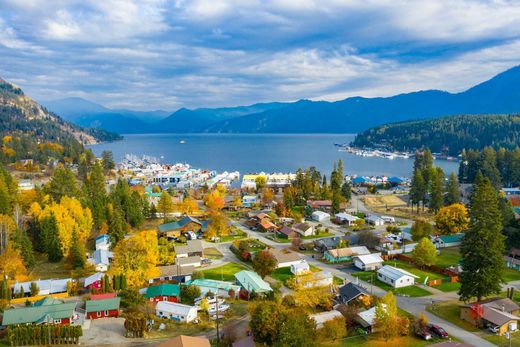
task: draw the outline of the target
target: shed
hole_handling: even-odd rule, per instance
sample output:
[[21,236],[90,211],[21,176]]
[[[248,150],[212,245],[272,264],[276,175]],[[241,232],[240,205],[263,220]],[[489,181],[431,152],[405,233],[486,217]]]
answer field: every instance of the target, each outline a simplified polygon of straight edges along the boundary
[[419,277],[411,273],[399,268],[394,267],[387,265],[385,265],[377,271],[377,278],[383,282],[388,284],[395,288],[400,288],[408,286],[411,286],[415,284],[415,279],[419,278]]
[[322,211],[317,210],[317,211],[312,212],[311,216],[312,220],[319,222],[325,221],[330,219],[330,214],[327,213]]
[[328,321],[332,320],[336,318],[342,318],[344,317],[342,313],[336,310],[330,310],[332,311],[328,311],[310,315],[309,318],[315,321],[316,327],[318,329],[322,328],[324,323]]
[[304,260],[298,263],[290,265],[290,270],[292,274],[296,275],[300,275],[306,273],[310,271],[310,267],[308,263]]
[[239,285],[247,291],[250,292],[254,291],[256,293],[265,293],[273,291],[269,284],[262,279],[257,273],[252,271],[242,270],[234,275],[236,279],[237,284]]
[[384,260],[381,258],[381,254],[379,253],[375,253],[371,254],[360,255],[353,257],[353,260],[354,266],[361,270],[366,271],[372,271],[381,268]]
[[197,317],[197,307],[176,303],[169,302],[165,301],[162,301],[157,303],[155,310],[158,317],[169,319],[181,322],[188,323],[196,319]]
[[366,222],[372,225],[377,226],[383,226],[385,223],[385,221],[381,218],[375,215],[371,215],[366,218]]

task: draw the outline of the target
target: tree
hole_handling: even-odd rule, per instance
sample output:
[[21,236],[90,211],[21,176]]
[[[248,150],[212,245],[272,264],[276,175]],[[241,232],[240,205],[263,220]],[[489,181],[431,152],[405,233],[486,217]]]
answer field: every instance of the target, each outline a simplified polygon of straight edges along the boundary
[[350,182],[344,182],[341,188],[341,193],[346,202],[351,200],[352,188]]
[[257,252],[252,262],[253,269],[263,278],[272,273],[276,269],[277,263],[276,259],[271,252],[267,249]]
[[160,198],[157,204],[157,211],[161,214],[163,218],[167,218],[165,217],[174,210],[174,205],[172,201],[172,199],[170,195],[167,191],[163,190],[161,194]]
[[262,193],[262,202],[265,204],[269,204],[273,201],[274,197],[274,191],[270,188],[263,188]]
[[337,317],[333,319],[325,322],[324,322],[322,328],[318,332],[321,337],[321,340],[330,340],[335,341],[339,339],[343,339],[347,334],[346,325],[346,321],[344,317]]
[[23,259],[19,251],[13,248],[12,244],[10,242],[0,256],[0,273],[10,279],[16,279],[21,278],[26,275],[26,268],[24,264]]
[[79,196],[79,190],[76,183],[76,179],[73,173],[70,169],[61,167],[56,170],[51,178],[51,179],[45,190],[46,190],[49,195],[51,195],[55,202],[59,202],[62,197],[66,196],[71,197],[75,197]]
[[441,208],[435,216],[435,228],[437,232],[443,235],[447,235],[464,232],[469,226],[469,222],[468,213],[465,206],[459,203],[457,203]]
[[414,204],[417,205],[417,211],[419,211],[419,203],[422,202],[424,207],[424,201],[426,193],[426,184],[423,175],[420,170],[416,170],[414,173],[411,184],[410,193],[410,200],[413,206]]
[[363,231],[359,232],[359,242],[358,240],[359,245],[363,245],[369,248],[374,248],[378,245],[379,245],[380,240],[378,236],[373,233],[369,231]]
[[445,174],[441,168],[431,168],[430,185],[430,193],[429,210],[432,212],[437,212],[443,205],[444,182],[445,178]]
[[428,266],[435,264],[437,257],[437,250],[434,245],[429,238],[424,237],[420,240],[412,252],[411,256],[415,264],[419,266],[419,267]]
[[27,268],[33,267],[35,265],[36,261],[33,249],[33,245],[26,231],[19,228],[16,228],[12,236],[13,248],[19,251],[23,258],[24,263]]
[[192,285],[187,285],[181,284],[181,297],[188,302],[188,303],[193,304],[195,300],[196,299],[201,296],[201,292],[199,287],[195,285],[191,284]]
[[224,213],[220,212],[213,212],[210,216],[210,221],[207,229],[204,234],[205,239],[211,239],[214,237],[221,237],[229,235],[230,229],[229,221],[227,217]]
[[106,150],[102,152],[102,165],[105,172],[106,173],[107,173],[115,168],[115,164],[113,158],[113,153],[110,151],[106,151]]
[[87,199],[92,215],[95,229],[99,229],[102,223],[106,220],[107,204],[108,202],[105,185],[105,178],[103,173],[103,169],[100,163],[96,162],[93,166],[85,182],[85,186]]
[[386,341],[399,335],[403,331],[402,322],[398,314],[396,300],[394,296],[392,291],[388,291],[382,299],[377,305],[375,311],[374,327],[379,331]]
[[42,239],[44,244],[44,248],[48,256],[49,262],[59,262],[63,257],[62,244],[60,239],[57,221],[55,216],[52,212],[49,216],[43,218],[41,222],[41,229]]
[[226,191],[221,188],[219,189],[215,189],[208,193],[204,198],[204,202],[210,212],[217,212],[224,208],[225,204],[225,192]]
[[261,191],[265,186],[267,182],[267,178],[264,176],[257,176],[255,179],[256,189],[257,191]]
[[452,172],[449,177],[448,181],[446,184],[445,194],[444,201],[445,205],[450,205],[458,203],[460,203],[461,192],[460,191],[459,184],[457,176],[454,172]]
[[418,219],[420,218],[416,219],[410,230],[412,240],[417,242],[423,238],[427,238],[431,236],[430,235],[432,231],[432,227],[430,223],[424,219]]
[[86,254],[85,247],[81,244],[76,231],[74,229],[72,237],[72,242],[71,247],[69,253],[69,262],[72,266],[73,269],[82,268],[86,265]]
[[123,211],[119,205],[114,206],[113,204],[108,204],[107,208],[108,224],[108,235],[110,236],[111,242],[115,245],[124,237],[127,224],[123,216]]
[[276,302],[270,301],[266,301],[264,302],[253,302],[249,305],[248,310],[251,318],[250,319],[249,325],[256,341],[272,347],[277,340],[280,327],[284,321],[285,309],[281,305]]
[[184,198],[182,202],[179,206],[180,211],[184,214],[190,215],[198,211],[200,209],[196,200],[188,196]]
[[274,346],[281,347],[313,347],[318,346],[318,342],[316,338],[316,323],[309,316],[307,312],[301,309],[297,308],[285,313],[284,321],[279,328],[279,329]]
[[478,301],[491,294],[498,294],[501,290],[501,284],[505,282],[503,278],[504,266],[503,256],[504,252],[504,237],[502,233],[502,220],[498,202],[498,196],[489,178],[482,178],[482,174],[477,176],[471,201],[470,218],[470,225],[464,236],[460,249],[463,270],[459,275],[460,286],[459,295],[461,300],[466,301],[475,296]]
[[37,296],[39,294],[40,290],[36,282],[31,282],[30,286],[30,290],[31,296]]

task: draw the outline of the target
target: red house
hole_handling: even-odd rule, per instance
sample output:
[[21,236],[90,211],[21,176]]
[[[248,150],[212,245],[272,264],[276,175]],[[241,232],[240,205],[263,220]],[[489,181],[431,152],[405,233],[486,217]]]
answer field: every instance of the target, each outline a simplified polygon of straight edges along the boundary
[[86,301],[86,306],[85,310],[87,319],[95,319],[111,317],[118,317],[119,313],[120,301],[120,297],[114,297],[114,298],[95,300],[90,300]]
[[116,297],[116,293],[103,293],[99,294],[91,294],[90,296],[90,300],[101,300],[114,298]]
[[84,285],[85,288],[91,290],[97,290],[101,289],[102,281],[104,274],[100,272],[99,272],[85,278]]
[[171,302],[180,302],[180,286],[176,284],[163,283],[148,287],[146,293],[146,299],[152,302],[166,301]]

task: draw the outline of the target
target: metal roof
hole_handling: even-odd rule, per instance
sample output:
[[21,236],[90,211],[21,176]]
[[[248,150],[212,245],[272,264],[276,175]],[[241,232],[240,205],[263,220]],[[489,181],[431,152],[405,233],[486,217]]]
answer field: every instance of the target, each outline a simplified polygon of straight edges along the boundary
[[243,270],[234,275],[238,283],[245,289],[249,291],[254,291],[260,293],[272,291],[272,289],[268,283],[266,282],[255,272]]

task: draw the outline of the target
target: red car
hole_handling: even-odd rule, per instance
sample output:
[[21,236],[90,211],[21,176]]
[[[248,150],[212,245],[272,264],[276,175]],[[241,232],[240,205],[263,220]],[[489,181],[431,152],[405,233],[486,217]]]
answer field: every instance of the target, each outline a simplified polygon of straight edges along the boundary
[[429,340],[432,339],[432,336],[430,332],[426,330],[420,330],[416,332],[416,335],[421,338],[425,340]]
[[429,329],[431,333],[440,337],[441,338],[448,338],[449,335],[448,334],[442,327],[436,325],[430,324]]

